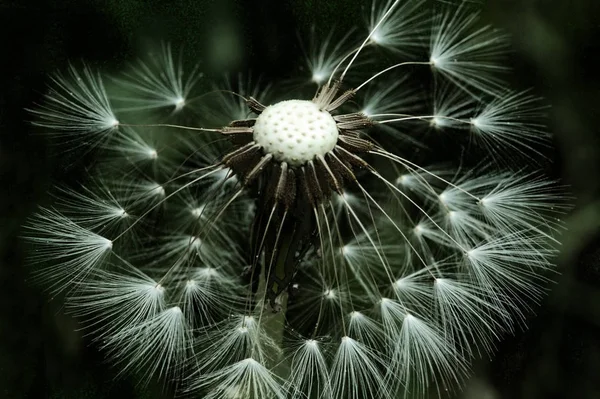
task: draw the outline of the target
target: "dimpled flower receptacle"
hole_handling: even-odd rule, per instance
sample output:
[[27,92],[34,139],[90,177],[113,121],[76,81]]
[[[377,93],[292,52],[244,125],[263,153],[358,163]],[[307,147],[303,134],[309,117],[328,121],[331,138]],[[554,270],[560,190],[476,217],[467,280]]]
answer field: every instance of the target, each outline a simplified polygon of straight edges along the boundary
[[[202,398],[388,399],[439,394],[461,385],[473,357],[493,352],[494,342],[523,324],[526,311],[542,298],[551,270],[565,198],[556,184],[536,172],[529,161],[548,138],[540,119],[543,107],[531,93],[506,90],[500,75],[507,39],[490,27],[478,25],[477,12],[465,5],[430,9],[420,0],[374,0],[367,11],[367,28],[347,35],[333,45],[333,34],[305,50],[308,73],[286,82],[274,81],[262,86],[246,78],[214,84],[196,68],[187,73],[167,45],[117,76],[96,74],[88,68],[54,76],[44,103],[31,108],[35,123],[69,149],[90,153],[98,160],[88,168],[91,176],[78,187],[58,186],[52,207],[42,208],[26,224],[34,277],[67,305],[122,373],[175,386],[179,394]],[[448,149],[441,164],[427,150],[427,143],[440,141],[465,143]],[[468,164],[461,149],[479,157],[474,165]]]
[[285,162],[291,166],[300,166],[314,159],[318,156],[322,157],[334,148],[338,138],[338,130],[334,118],[328,113],[319,109],[314,102],[302,100],[287,100],[267,107],[255,121],[253,137],[255,142],[267,153],[273,154],[274,158],[281,162]]

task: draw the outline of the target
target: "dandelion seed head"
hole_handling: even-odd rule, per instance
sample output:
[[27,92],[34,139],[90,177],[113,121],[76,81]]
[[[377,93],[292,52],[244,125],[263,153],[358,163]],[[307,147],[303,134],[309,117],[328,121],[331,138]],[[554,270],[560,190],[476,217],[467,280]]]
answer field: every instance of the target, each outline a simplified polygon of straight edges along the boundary
[[[539,119],[544,109],[530,92],[507,90],[500,76],[505,37],[477,22],[477,14],[465,5],[432,7],[425,0],[374,0],[364,9],[368,32],[350,31],[316,38],[314,27],[302,47],[307,68],[287,85],[239,74],[220,83],[197,85],[203,74],[174,57],[168,44],[111,78],[110,83],[88,68],[55,75],[45,102],[34,110],[35,123],[69,145],[97,150],[98,162],[90,166],[91,183],[55,189],[53,207],[40,209],[25,226],[38,282],[66,297],[66,307],[90,330],[110,359],[124,371],[173,384],[180,394],[206,398],[345,399],[424,397],[460,384],[473,357],[493,352],[495,341],[525,321],[525,312],[542,298],[560,225],[556,218],[568,208],[556,183],[529,169],[530,165],[507,165],[494,162],[501,149],[530,156],[548,134]],[[428,142],[442,138],[474,151],[466,158],[462,152],[443,154],[444,165],[432,166]]]

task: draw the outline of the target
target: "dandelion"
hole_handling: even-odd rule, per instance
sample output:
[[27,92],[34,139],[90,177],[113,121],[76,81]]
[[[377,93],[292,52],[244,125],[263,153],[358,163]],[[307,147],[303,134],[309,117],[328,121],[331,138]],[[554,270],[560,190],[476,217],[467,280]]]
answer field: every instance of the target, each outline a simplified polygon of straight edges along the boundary
[[[539,301],[550,276],[565,199],[560,189],[525,162],[537,155],[547,136],[540,120],[542,106],[530,92],[507,91],[500,75],[507,37],[477,21],[477,13],[465,6],[428,9],[421,0],[374,1],[366,10],[366,25],[336,39],[333,32],[304,53],[310,76],[293,78],[296,89],[284,82],[238,77],[238,81],[210,82],[203,93],[198,82],[211,79],[196,68],[187,71],[167,44],[148,60],[133,63],[120,76],[100,76],[86,67],[82,75],[72,66],[68,75],[55,75],[45,102],[32,110],[37,125],[53,133],[65,146],[90,150],[99,161],[89,167],[91,178],[78,187],[58,186],[53,206],[40,209],[25,226],[36,278],[55,294],[65,296],[66,308],[79,318],[122,373],[175,385],[180,394],[206,398],[293,398],[344,399],[416,397],[458,388],[468,373],[471,358],[493,353],[495,342],[522,324],[528,309]],[[440,164],[427,148],[451,142]],[[504,153],[516,162],[502,162]]]

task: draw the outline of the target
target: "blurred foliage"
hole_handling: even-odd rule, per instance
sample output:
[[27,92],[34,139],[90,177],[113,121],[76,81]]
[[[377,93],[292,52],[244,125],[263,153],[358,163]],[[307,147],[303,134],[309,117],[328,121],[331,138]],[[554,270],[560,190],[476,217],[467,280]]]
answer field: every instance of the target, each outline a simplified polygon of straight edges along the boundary
[[[313,23],[321,37],[334,28],[340,32],[364,25],[364,0],[187,0],[166,1],[148,0],[0,0],[0,47],[4,56],[0,81],[0,213],[0,398],[158,398],[171,396],[160,385],[143,389],[125,377],[117,379],[118,370],[105,364],[99,352],[78,329],[76,322],[64,314],[59,298],[54,301],[29,282],[23,263],[23,248],[18,238],[19,226],[37,204],[47,200],[45,192],[51,185],[51,177],[58,174],[76,180],[84,175],[84,169],[60,171],[43,137],[34,134],[24,109],[41,100],[48,74],[73,62],[84,62],[113,72],[145,50],[148,44],[166,40],[200,65],[207,75],[250,70],[266,79],[286,77],[298,68],[298,35],[306,34]],[[476,361],[473,377],[459,396],[472,399],[499,398],[600,398],[600,144],[596,118],[600,111],[600,66],[595,59],[600,47],[600,2],[593,0],[486,0],[483,5],[483,19],[511,33],[515,50],[511,57],[513,71],[509,79],[519,88],[531,88],[550,104],[548,126],[555,136],[555,149],[547,172],[570,185],[577,207],[567,217],[558,276],[548,298],[529,320],[529,329],[517,332],[500,343],[495,358]]]

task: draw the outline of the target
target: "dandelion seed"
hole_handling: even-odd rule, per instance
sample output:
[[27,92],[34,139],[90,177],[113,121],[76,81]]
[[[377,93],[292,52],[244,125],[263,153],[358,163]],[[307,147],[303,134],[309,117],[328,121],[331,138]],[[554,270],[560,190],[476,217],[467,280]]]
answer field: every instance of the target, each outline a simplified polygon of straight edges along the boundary
[[183,360],[187,358],[189,350],[190,332],[181,309],[177,305],[164,310],[153,317],[141,323],[132,325],[113,333],[105,339],[105,346],[109,355],[122,365],[124,371],[131,369],[141,372],[144,379],[157,378],[168,376],[178,376]]
[[332,398],[350,398],[355,399],[367,397],[390,398],[392,394],[386,390],[388,386],[384,381],[381,371],[381,364],[378,364],[379,356],[369,350],[360,343],[350,337],[346,336],[341,338],[341,342],[335,356],[331,368],[332,379],[331,383],[333,390]]
[[64,209],[69,219],[92,230],[107,234],[112,230],[120,231],[130,223],[131,216],[125,208],[129,208],[128,204],[121,204],[108,187],[100,185],[99,187],[88,188],[83,185],[78,192],[72,189],[59,188],[57,196],[57,207]]
[[[406,1],[396,5],[394,0],[377,0],[372,2],[369,18],[369,31],[373,31],[371,37],[371,41],[377,45],[389,48],[405,53],[421,47],[427,36],[427,17],[425,12],[423,12],[423,5],[424,1]],[[375,29],[376,25],[381,21],[386,11],[395,6],[393,13],[387,18]]]
[[158,150],[155,145],[152,144],[152,138],[147,135],[142,136],[131,127],[123,127],[115,139],[107,149],[114,151],[112,162],[123,162],[124,159],[131,163],[140,164],[147,162],[155,162],[158,158]]
[[461,6],[453,12],[438,13],[435,17],[433,22],[434,30],[431,35],[429,60],[433,68],[441,73],[459,87],[469,92],[472,88],[481,92],[493,94],[498,90],[502,90],[502,80],[495,75],[499,72],[505,71],[507,67],[498,62],[505,53],[508,46],[507,37],[488,26],[478,28],[474,27],[478,19],[478,12],[465,9],[467,7]]
[[219,125],[224,125],[236,120],[243,120],[253,115],[253,110],[248,107],[246,99],[250,98],[254,98],[258,101],[268,101],[272,87],[267,83],[263,83],[262,78],[254,78],[250,75],[246,76],[239,74],[233,82],[226,78],[224,82],[214,86],[216,98],[214,102],[214,106],[210,106],[210,118]]
[[231,309],[241,308],[242,303],[239,298],[242,293],[239,287],[239,281],[224,270],[220,270],[212,267],[200,267],[193,271],[190,277],[185,283],[181,300],[186,318],[191,324],[201,327],[212,324],[226,316]]
[[[82,75],[72,64],[69,69],[69,74],[65,75],[58,73],[52,79],[53,86],[45,98],[47,100],[39,107],[29,110],[39,118],[32,122],[36,125],[48,129],[60,139],[70,143],[76,140],[89,139],[93,146],[106,141],[119,126],[119,122],[114,113],[102,80],[100,76],[93,73],[89,67],[84,67]],[[76,148],[80,148],[80,143],[74,143]]]
[[336,40],[335,44],[332,44],[332,38],[334,31],[330,31],[329,35],[319,44],[316,39],[315,28],[313,25],[310,35],[310,41],[308,51],[304,49],[305,55],[305,61],[311,74],[310,78],[311,82],[321,86],[330,77],[332,73],[339,64],[346,60],[349,50],[347,40],[351,32],[349,32],[340,40]]
[[224,398],[231,399],[237,399],[248,398],[252,399],[265,398],[273,398],[282,399],[286,398],[285,392],[273,374],[263,365],[252,358],[246,358],[228,367],[208,375],[193,386],[193,389],[200,390],[204,388],[209,388],[208,392],[205,398],[210,399]]
[[[29,239],[36,245],[36,251],[31,254],[30,262],[43,265],[36,274],[38,278],[46,281],[51,291],[59,291],[76,288],[78,283],[83,281],[96,269],[102,268],[110,256],[113,246],[113,241],[80,226],[70,219],[55,211],[48,209],[42,209],[34,220],[25,226],[28,230],[36,234]],[[42,264],[48,260],[52,260],[57,263],[47,266]]]
[[76,315],[87,316],[90,324],[98,326],[98,340],[144,323],[156,316],[165,308],[165,287],[134,268],[130,268],[129,274],[122,272],[118,273],[101,270],[93,271],[94,278],[87,281],[69,303]]
[[291,374],[288,383],[288,391],[293,392],[292,397],[296,398],[300,398],[317,396],[325,398],[332,398],[331,379],[325,355],[321,347],[321,343],[313,339],[302,341],[292,358],[291,365]]
[[435,375],[447,385],[456,384],[464,373],[465,364],[463,359],[455,352],[454,347],[445,340],[440,332],[426,322],[410,314],[406,314],[403,320],[394,355],[394,360],[399,373],[399,379],[410,389],[417,393],[421,393],[427,390],[431,374]]
[[175,63],[170,45],[163,44],[157,54],[149,53],[150,62],[141,61],[135,66],[131,66],[131,71],[124,73],[122,77],[112,78],[123,92],[115,97],[116,102],[120,103],[119,111],[137,111],[159,108],[169,108],[174,112],[181,111],[191,100],[190,96],[194,88],[203,75],[198,72],[197,65],[190,73],[184,74],[181,63]]

